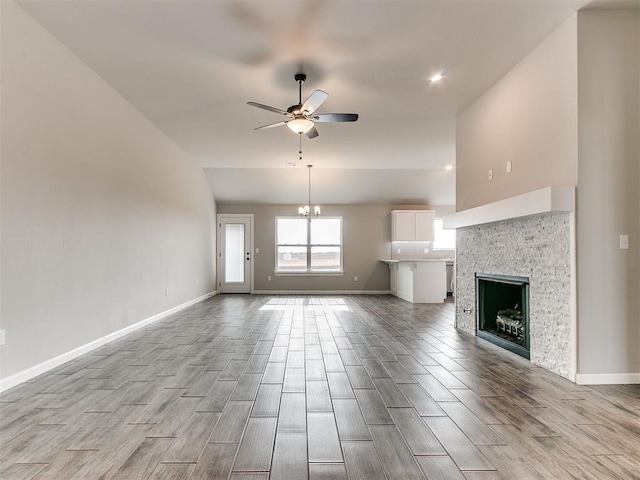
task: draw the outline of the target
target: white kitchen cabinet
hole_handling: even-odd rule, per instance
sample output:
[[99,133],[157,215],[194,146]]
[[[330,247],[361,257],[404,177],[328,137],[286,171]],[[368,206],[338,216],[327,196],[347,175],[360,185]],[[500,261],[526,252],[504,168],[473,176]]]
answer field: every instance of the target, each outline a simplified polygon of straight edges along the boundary
[[435,211],[431,210],[395,210],[391,212],[392,216],[392,241],[433,241],[434,237],[434,229]]
[[[396,282],[396,290],[393,294],[403,299],[413,303],[443,303],[446,299],[447,295],[446,282],[446,262],[444,261],[420,261],[412,262],[410,261],[397,263]],[[391,275],[395,274],[392,268]]]
[[435,211],[419,211],[415,213],[415,241],[434,241],[434,229]]

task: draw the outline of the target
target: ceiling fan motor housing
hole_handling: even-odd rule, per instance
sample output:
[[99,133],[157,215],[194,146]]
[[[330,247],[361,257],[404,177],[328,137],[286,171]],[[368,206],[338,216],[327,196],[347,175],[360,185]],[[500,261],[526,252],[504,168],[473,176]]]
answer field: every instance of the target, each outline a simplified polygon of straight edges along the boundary
[[288,113],[295,115],[300,115],[303,113],[302,110],[302,104],[298,104],[296,105],[290,106],[287,110]]

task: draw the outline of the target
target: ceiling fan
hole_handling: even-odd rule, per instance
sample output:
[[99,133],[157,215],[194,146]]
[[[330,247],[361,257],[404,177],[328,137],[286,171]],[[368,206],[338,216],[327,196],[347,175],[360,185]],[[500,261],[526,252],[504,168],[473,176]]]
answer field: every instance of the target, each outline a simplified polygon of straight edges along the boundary
[[344,122],[355,122],[358,118],[358,114],[350,113],[337,113],[315,114],[316,111],[328,97],[327,93],[320,90],[316,90],[302,103],[302,85],[306,79],[306,75],[302,73],[297,73],[294,77],[299,86],[299,103],[291,106],[286,110],[281,109],[254,102],[248,102],[249,105],[266,110],[288,117],[286,120],[279,122],[255,128],[255,130],[271,128],[286,125],[293,131],[300,134],[305,134],[310,138],[316,138],[319,134],[315,126],[315,122],[325,123]]

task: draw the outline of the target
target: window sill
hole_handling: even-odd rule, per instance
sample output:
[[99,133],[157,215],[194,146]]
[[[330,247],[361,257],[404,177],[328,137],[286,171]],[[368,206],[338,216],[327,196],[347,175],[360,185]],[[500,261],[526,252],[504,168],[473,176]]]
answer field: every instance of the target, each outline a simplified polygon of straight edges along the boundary
[[305,271],[303,272],[274,272],[274,276],[314,276],[344,276],[344,271],[326,272],[311,272]]

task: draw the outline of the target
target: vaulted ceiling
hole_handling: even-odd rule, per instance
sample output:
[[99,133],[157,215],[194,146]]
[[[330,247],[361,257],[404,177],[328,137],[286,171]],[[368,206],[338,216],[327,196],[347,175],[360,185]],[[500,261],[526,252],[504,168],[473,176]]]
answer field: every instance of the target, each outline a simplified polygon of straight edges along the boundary
[[[22,0],[19,4],[204,168],[217,201],[224,203],[298,203],[306,198],[307,163],[313,164],[313,201],[325,203],[357,203],[449,205],[455,203],[455,170],[444,169],[455,164],[455,117],[586,2],[567,0],[440,0],[351,0],[163,1],[119,0],[102,1]],[[281,120],[279,115],[245,105],[250,100],[285,109],[298,101],[294,74],[300,71],[307,74],[303,97],[320,88],[330,95],[318,112],[358,112],[358,123],[318,124],[319,138],[302,138],[302,162],[299,158],[299,136],[285,127],[257,131],[253,128]],[[430,84],[428,78],[437,71],[446,74],[441,82]],[[297,162],[296,168],[283,168],[284,162]]]

